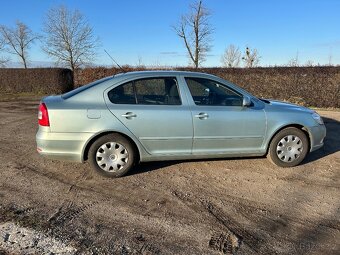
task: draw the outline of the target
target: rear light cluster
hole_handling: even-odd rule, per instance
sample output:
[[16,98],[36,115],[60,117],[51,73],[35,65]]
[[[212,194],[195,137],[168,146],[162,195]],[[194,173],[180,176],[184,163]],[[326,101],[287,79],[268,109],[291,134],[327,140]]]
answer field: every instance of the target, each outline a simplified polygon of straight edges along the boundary
[[47,108],[45,104],[46,103],[40,103],[39,108],[38,117],[38,121],[39,125],[44,126],[50,126],[48,112]]

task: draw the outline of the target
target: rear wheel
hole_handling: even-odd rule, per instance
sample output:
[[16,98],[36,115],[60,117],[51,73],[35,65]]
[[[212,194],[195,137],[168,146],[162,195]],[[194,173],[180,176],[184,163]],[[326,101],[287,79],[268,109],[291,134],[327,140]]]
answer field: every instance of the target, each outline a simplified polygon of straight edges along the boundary
[[281,167],[292,167],[297,165],[301,163],[306,156],[308,152],[309,143],[307,137],[303,131],[299,129],[293,127],[289,127],[282,130],[274,136],[271,142],[268,154],[268,156],[273,163]]
[[111,134],[100,137],[90,146],[88,157],[90,165],[94,169],[100,174],[104,176],[113,178],[120,177],[126,174],[133,166],[135,162],[135,152],[133,147],[129,140],[122,136],[118,134]]

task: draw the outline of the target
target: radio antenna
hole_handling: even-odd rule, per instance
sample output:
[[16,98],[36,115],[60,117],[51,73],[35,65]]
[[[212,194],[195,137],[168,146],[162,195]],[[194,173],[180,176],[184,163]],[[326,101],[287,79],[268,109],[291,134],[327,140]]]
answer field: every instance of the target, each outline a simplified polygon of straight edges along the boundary
[[113,58],[104,48],[105,53],[110,57],[110,58],[119,68],[120,69],[125,73],[126,72]]

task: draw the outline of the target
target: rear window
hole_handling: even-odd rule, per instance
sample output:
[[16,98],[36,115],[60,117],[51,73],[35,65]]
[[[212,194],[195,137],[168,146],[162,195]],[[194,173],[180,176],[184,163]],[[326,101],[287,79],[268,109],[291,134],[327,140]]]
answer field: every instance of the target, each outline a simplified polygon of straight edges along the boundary
[[83,86],[77,88],[66,93],[62,94],[62,96],[61,96],[63,99],[67,99],[79,93],[84,91],[101,83],[113,78],[112,75],[111,77],[107,77],[93,82]]
[[108,92],[108,97],[111,102],[115,104],[130,104],[153,105],[181,105],[181,101],[178,88],[177,81],[175,77],[162,77],[158,78],[145,78],[132,81],[118,86],[114,88]]

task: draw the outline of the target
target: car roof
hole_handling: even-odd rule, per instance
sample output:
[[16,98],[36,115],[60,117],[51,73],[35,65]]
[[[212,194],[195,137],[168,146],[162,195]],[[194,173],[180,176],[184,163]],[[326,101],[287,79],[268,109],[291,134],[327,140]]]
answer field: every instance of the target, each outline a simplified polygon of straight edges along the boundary
[[179,75],[201,77],[203,76],[208,77],[212,77],[216,78],[217,76],[205,73],[199,72],[184,71],[170,70],[151,70],[147,71],[135,71],[123,73],[116,74],[114,77],[120,77],[124,76],[124,78],[128,78],[136,76],[154,77],[159,76],[169,76],[173,75],[174,76]]

